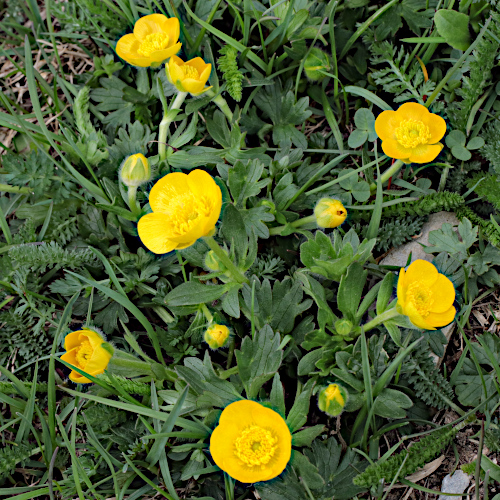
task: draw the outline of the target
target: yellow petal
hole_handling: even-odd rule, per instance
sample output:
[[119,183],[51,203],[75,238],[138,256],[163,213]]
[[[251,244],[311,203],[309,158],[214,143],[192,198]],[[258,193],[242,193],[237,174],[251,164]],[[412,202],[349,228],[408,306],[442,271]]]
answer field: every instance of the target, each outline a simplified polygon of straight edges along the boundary
[[440,313],[435,312],[431,312],[426,318],[427,323],[437,328],[441,328],[447,325],[453,321],[456,314],[456,310],[453,306],[444,312]]
[[455,289],[453,283],[447,277],[442,274],[438,274],[438,278],[431,288],[432,292],[432,297],[434,301],[430,311],[436,313],[443,313],[450,308],[455,300]]
[[424,260],[418,259],[411,263],[408,267],[405,274],[405,285],[407,286],[413,282],[418,281],[422,282],[422,285],[426,287],[431,287],[437,280],[439,274],[436,268],[433,264],[429,262]]
[[169,211],[170,199],[175,196],[188,192],[189,188],[186,174],[179,172],[175,172],[166,175],[157,182],[150,191],[149,202],[151,207],[154,212],[161,212],[168,213]]
[[92,383],[92,381],[91,380],[75,371],[71,371],[69,376],[70,380],[71,380],[76,383]]
[[123,59],[130,64],[144,67],[149,66],[149,58],[140,55],[137,51],[140,45],[139,41],[134,34],[127,34],[120,38],[117,43],[116,48],[116,52],[119,57]]
[[107,367],[112,355],[111,353],[104,349],[100,345],[95,349],[93,354],[88,362],[85,367],[85,371],[91,375],[97,375],[103,373]]
[[430,113],[426,107],[418,103],[411,102],[407,102],[400,106],[396,112],[399,116],[401,120],[411,120],[422,121],[427,124],[427,120]]
[[425,330],[435,330],[435,328],[419,314],[412,301],[408,302],[404,308],[404,314],[407,315],[411,322],[416,326]]
[[199,74],[201,75],[202,73],[206,68],[208,65],[211,69],[211,64],[206,64],[204,60],[200,57],[196,57],[196,58],[190,60],[185,63],[186,66],[190,66],[196,69]]
[[73,332],[72,332],[67,335],[66,335],[64,343],[64,350],[69,351],[81,345],[80,334],[85,332],[81,330]]
[[205,85],[205,82],[201,82],[197,80],[190,78],[186,78],[182,80],[181,79],[182,86],[185,92],[190,92],[188,93],[194,94],[198,93],[202,91]]
[[140,41],[144,40],[150,34],[164,31],[163,28],[165,25],[165,21],[169,19],[161,14],[149,14],[151,15],[144,16],[137,20],[134,26],[134,34],[137,38]]
[[138,233],[141,240],[146,247],[155,254],[164,254],[171,251],[177,247],[177,243],[170,241],[167,236],[170,232],[170,221],[168,216],[158,212],[145,215],[138,221]]
[[375,130],[379,138],[383,141],[394,138],[394,131],[398,126],[401,119],[395,111],[386,110],[379,114],[375,121]]
[[385,154],[391,158],[404,160],[410,158],[411,153],[415,150],[406,148],[399,143],[396,139],[390,139],[383,140],[382,145],[382,149]]
[[149,57],[154,62],[160,63],[164,61],[177,53],[181,48],[182,44],[179,42],[171,47],[158,51],[153,52]]
[[77,350],[78,349],[74,348],[63,354],[60,359],[74,366],[78,366],[76,359]]
[[444,145],[440,143],[433,145],[421,145],[413,149],[411,154],[409,158],[410,162],[423,164],[424,163],[428,163],[434,160],[439,154]]
[[158,22],[159,25],[162,31],[168,35],[170,42],[170,44],[174,44],[178,41],[180,33],[180,25],[179,21],[177,17],[168,18],[165,16],[161,16],[164,18]]
[[81,331],[81,337],[82,341],[86,339],[85,338],[89,341],[91,345],[93,350],[97,349],[103,342],[104,340],[98,333],[92,330],[88,329],[85,329]]
[[404,308],[406,295],[405,278],[405,269],[401,268],[398,279],[397,286],[397,296],[400,307]]
[[441,116],[431,113],[430,112],[426,123],[429,128],[429,132],[431,133],[431,137],[428,144],[434,144],[438,142],[442,139],[446,132],[446,122]]
[[200,74],[199,80],[205,83],[207,82],[210,76],[211,72],[211,64],[207,64],[203,70]]

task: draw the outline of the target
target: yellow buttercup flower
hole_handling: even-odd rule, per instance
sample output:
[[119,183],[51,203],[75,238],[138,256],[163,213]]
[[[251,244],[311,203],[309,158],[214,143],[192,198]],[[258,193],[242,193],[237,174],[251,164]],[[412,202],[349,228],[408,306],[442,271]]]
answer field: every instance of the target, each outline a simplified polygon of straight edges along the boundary
[[180,51],[182,43],[178,42],[180,31],[180,24],[177,18],[169,18],[161,14],[153,14],[142,17],[135,23],[133,33],[125,35],[119,39],[116,47],[116,51],[119,56],[131,65],[142,67],[158,66],[164,61]]
[[[105,340],[99,333],[89,329],[85,328],[71,333],[65,337],[64,347],[67,352],[61,357],[61,359],[93,376],[102,374],[107,367],[112,355],[109,350],[103,347]],[[68,377],[75,383],[90,383],[93,382],[73,369]]]
[[445,276],[439,273],[434,265],[424,260],[415,260],[407,269],[401,268],[397,288],[397,311],[407,316],[414,325],[425,330],[433,330],[447,325],[453,321],[456,313],[453,303],[455,299],[455,289],[452,282]]
[[214,232],[216,223],[220,215],[222,204],[222,196],[220,188],[209,174],[202,170],[192,170],[188,175],[181,173],[170,173],[158,181],[151,190],[149,197],[149,202],[153,212],[142,217],[138,224],[138,233],[141,240],[148,249],[157,254],[164,254],[176,249],[181,249],[191,246],[198,239],[205,236],[211,236]]
[[319,394],[318,399],[318,406],[320,410],[332,416],[337,416],[341,414],[347,402],[348,394],[344,388],[338,384],[333,383],[322,389]]
[[172,56],[165,68],[168,80],[181,92],[189,92],[195,96],[212,87],[204,88],[211,72],[211,64],[206,64],[202,58],[198,57],[186,62],[176,56]]
[[428,163],[435,159],[443,148],[443,144],[439,143],[446,132],[446,124],[444,119],[436,114],[430,113],[426,107],[417,103],[405,103],[399,107],[397,111],[383,111],[377,118],[375,122],[375,129],[378,136],[382,141],[382,148],[385,154],[391,158],[400,159],[407,163]]
[[226,345],[231,333],[230,329],[227,326],[218,324],[212,324],[205,332],[204,337],[205,341],[209,344],[210,348],[214,350],[225,346]]
[[327,198],[321,198],[314,209],[314,213],[318,226],[324,228],[334,228],[340,226],[345,220],[347,216],[347,211],[339,200]]
[[256,402],[248,400],[241,400],[228,405],[223,411],[220,417],[219,424],[212,433],[210,441],[210,451],[213,459],[217,465],[231,477],[243,483],[252,483],[269,480],[282,473],[290,459],[291,455],[292,436],[284,419],[276,412]]

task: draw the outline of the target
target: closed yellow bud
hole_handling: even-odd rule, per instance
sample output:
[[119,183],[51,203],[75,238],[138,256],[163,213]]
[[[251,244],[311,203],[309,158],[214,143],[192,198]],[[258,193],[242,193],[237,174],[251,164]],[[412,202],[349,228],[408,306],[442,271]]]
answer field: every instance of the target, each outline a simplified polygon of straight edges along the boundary
[[326,76],[321,72],[330,70],[330,63],[328,55],[319,49],[315,47],[313,47],[305,60],[304,69],[306,75],[310,80],[317,81],[322,79]]
[[206,331],[204,335],[205,342],[207,342],[211,349],[215,350],[224,347],[227,343],[231,333],[230,329],[227,326],[218,324],[212,324]]
[[332,416],[337,416],[341,414],[347,402],[348,397],[348,393],[345,388],[335,383],[329,385],[321,390],[318,397],[318,406],[320,410]]
[[334,228],[340,226],[345,220],[347,216],[347,211],[339,200],[328,198],[322,198],[317,204],[314,210],[314,213],[318,226],[324,228]]
[[148,182],[151,178],[151,171],[148,160],[143,154],[138,153],[127,157],[123,163],[120,172],[120,179],[127,187],[137,187],[144,183]]
[[205,258],[205,265],[209,270],[214,271],[225,271],[227,267],[223,264],[212,250],[210,250],[207,254]]

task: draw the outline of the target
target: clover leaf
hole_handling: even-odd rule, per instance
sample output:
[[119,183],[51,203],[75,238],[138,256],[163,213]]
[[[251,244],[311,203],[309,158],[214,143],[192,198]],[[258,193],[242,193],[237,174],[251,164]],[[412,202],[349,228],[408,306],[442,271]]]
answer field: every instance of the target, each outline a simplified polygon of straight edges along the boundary
[[364,108],[360,108],[355,112],[354,121],[357,128],[349,135],[348,142],[349,147],[354,148],[360,147],[367,141],[374,141],[377,137],[374,126],[375,118],[371,110]]
[[453,156],[458,159],[464,161],[469,161],[472,155],[469,151],[481,148],[484,144],[484,140],[480,137],[473,137],[466,145],[466,137],[464,133],[457,130],[453,130],[447,135],[446,140],[446,144],[450,149]]

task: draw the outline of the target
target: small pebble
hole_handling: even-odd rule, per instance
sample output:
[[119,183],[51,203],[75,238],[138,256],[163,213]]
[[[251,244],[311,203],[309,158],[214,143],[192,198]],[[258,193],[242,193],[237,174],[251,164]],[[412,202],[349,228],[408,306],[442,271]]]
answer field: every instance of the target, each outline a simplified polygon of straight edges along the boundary
[[[452,476],[448,475],[444,477],[441,488],[441,491],[447,493],[463,493],[470,483],[470,479],[468,475],[459,469]],[[438,500],[458,500],[464,497],[460,497],[445,495],[440,495]]]

